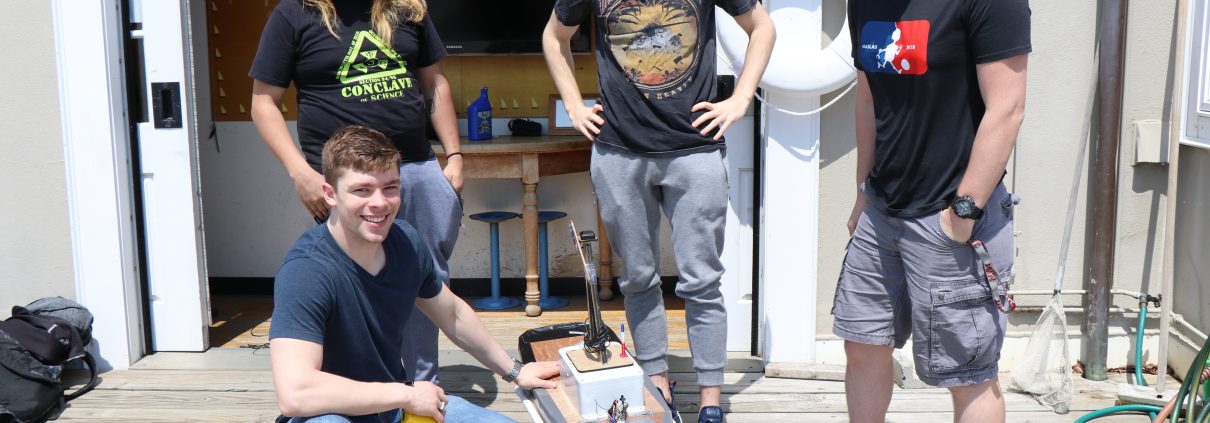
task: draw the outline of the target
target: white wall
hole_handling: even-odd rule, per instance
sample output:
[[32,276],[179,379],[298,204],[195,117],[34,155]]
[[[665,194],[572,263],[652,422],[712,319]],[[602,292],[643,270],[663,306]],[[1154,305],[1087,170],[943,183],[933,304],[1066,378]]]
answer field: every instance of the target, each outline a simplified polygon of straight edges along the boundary
[[[298,202],[292,183],[280,165],[264,145],[251,122],[218,122],[215,139],[199,140],[208,266],[210,277],[272,277],[285,254],[300,234],[315,224]],[[596,228],[596,214],[588,174],[583,173],[542,177],[538,189],[539,209],[564,211],[582,228]],[[465,217],[451,264],[451,278],[489,278],[488,225]],[[519,180],[494,179],[490,180],[468,179],[462,193],[466,215],[492,210],[521,211],[521,185]],[[576,252],[565,239],[567,219],[551,222],[549,251],[551,277],[574,277],[582,274]],[[501,275],[507,278],[523,278],[525,270],[523,241],[520,220],[504,222],[501,227]],[[675,275],[670,248],[665,247],[661,259],[662,274]],[[662,230],[662,245],[669,246],[669,233],[666,222]],[[750,134],[735,135],[750,138]]]
[[[1202,332],[1210,332],[1210,297],[1210,263],[1210,221],[1205,216],[1210,207],[1210,191],[1207,184],[1210,179],[1210,150],[1182,145],[1180,153],[1180,165],[1177,197],[1179,201],[1176,218],[1175,261],[1173,309]],[[1195,351],[1205,339],[1193,338]],[[1177,367],[1185,364],[1174,361],[1172,366]],[[1174,327],[1183,331],[1184,327]]]
[[37,298],[54,295],[76,298],[68,214],[54,37],[50,1],[6,2],[0,4],[0,12],[8,22],[22,24],[0,26],[0,57],[8,58],[0,69],[0,142],[5,154],[0,155],[0,181],[4,181],[8,191],[0,199],[0,219],[7,223],[5,233],[0,239],[0,318],[8,317],[11,305],[23,305]]

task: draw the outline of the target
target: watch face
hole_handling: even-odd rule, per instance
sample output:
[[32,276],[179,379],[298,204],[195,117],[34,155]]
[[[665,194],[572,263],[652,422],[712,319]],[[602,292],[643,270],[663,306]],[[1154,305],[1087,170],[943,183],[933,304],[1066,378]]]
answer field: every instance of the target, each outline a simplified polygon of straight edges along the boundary
[[963,217],[970,216],[972,213],[973,204],[968,200],[963,199],[959,199],[953,203],[953,207],[955,212],[958,216]]

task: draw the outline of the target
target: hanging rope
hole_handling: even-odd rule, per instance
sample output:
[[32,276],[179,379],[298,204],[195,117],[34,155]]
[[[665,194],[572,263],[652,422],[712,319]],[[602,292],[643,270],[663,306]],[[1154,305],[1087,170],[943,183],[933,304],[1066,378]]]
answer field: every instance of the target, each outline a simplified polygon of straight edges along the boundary
[[805,112],[797,112],[783,108],[771,103],[758,93],[756,97],[769,107],[779,112],[794,116],[810,116],[820,113],[836,103],[848,93],[858,84],[854,81],[840,94],[830,101],[822,106],[813,110]]

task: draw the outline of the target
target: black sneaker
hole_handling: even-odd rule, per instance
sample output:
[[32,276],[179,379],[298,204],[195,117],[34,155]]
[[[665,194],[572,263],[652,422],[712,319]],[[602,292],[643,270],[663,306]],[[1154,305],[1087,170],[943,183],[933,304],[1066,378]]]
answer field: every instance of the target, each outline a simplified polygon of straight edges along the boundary
[[725,421],[722,410],[719,406],[705,406],[699,412],[698,423],[724,423]]

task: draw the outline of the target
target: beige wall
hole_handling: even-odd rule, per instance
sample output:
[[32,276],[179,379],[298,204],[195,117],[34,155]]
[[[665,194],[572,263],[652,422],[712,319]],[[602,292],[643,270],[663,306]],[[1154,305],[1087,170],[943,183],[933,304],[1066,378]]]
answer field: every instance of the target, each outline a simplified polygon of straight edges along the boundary
[[[1210,192],[1205,181],[1210,181],[1210,150],[1195,147],[1181,146],[1178,190],[1179,206],[1177,210],[1176,225],[1174,292],[1174,310],[1203,332],[1210,330],[1210,313],[1207,309],[1210,302],[1210,256],[1210,219],[1205,218],[1210,206]],[[1185,330],[1179,326],[1176,330]]]
[[[1016,212],[1017,252],[1014,289],[1048,290],[1053,287],[1068,200],[1093,70],[1096,12],[1095,2],[1067,2],[1031,1],[1033,52],[1030,57],[1026,116],[1005,183],[1024,200]],[[1172,0],[1158,2],[1138,3],[1129,11],[1128,45],[1121,149],[1115,287],[1158,293],[1162,255],[1162,222],[1166,181],[1166,165],[1131,166],[1134,158],[1134,134],[1132,121],[1164,118],[1172,31]],[[855,154],[852,110],[854,105],[851,95],[823,114],[819,267],[818,332],[825,340],[831,333],[832,320],[829,312],[847,236],[844,225],[853,204]],[[1084,172],[1063,287],[1082,288],[1085,235],[1088,172]],[[1012,320],[1018,335],[1026,334],[1038,315],[1018,312]],[[1023,305],[1041,305],[1050,299],[1046,297],[1018,297]],[[1118,306],[1134,306],[1133,299],[1117,299]],[[1114,320],[1114,326],[1129,326],[1130,320]],[[1125,361],[1123,357],[1110,357],[1110,363]],[[1083,320],[1073,315],[1073,329]],[[1078,304],[1078,296],[1067,296],[1073,305]]]
[[11,304],[23,305],[34,299],[54,295],[75,298],[73,265],[68,215],[54,39],[50,2],[41,1],[3,2],[0,6],[0,15],[7,16],[6,21],[21,24],[0,26],[0,57],[8,58],[0,70],[0,143],[5,153],[0,155],[0,179],[8,189],[0,198],[0,219],[6,223],[5,233],[0,238],[0,316],[8,316]]

